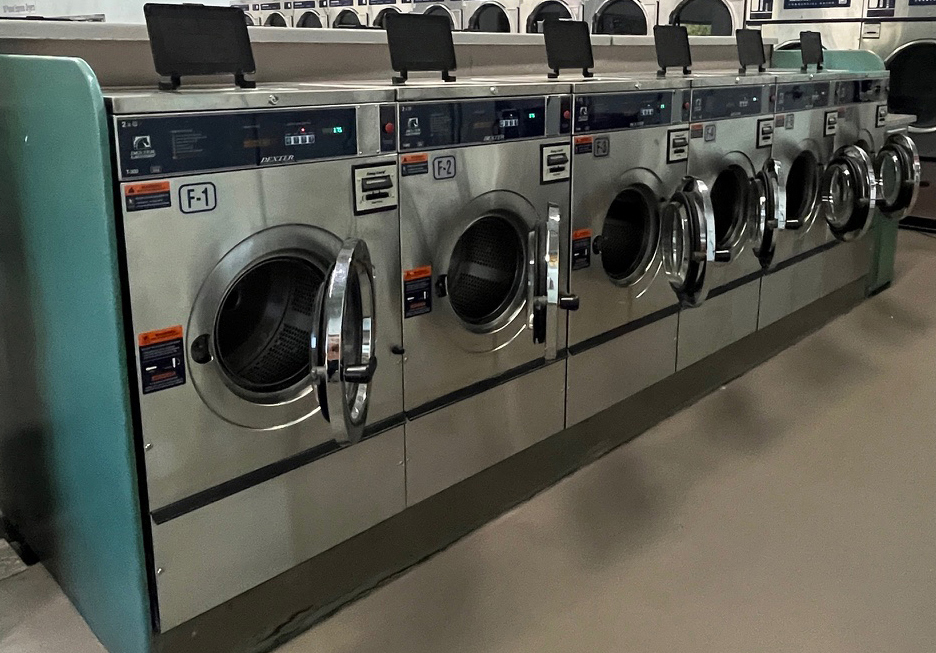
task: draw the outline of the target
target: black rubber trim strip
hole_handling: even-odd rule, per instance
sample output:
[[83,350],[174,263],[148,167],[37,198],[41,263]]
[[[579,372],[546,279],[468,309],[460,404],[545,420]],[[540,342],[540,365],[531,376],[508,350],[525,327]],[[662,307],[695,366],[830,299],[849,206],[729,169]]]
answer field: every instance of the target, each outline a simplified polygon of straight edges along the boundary
[[406,422],[405,413],[400,413],[366,426],[361,440],[370,438],[402,425]]
[[432,400],[406,412],[407,419],[412,420],[451,404],[461,401],[501,385],[535,370],[546,366],[546,358],[539,358],[506,371],[499,375],[485,379]]
[[766,274],[769,275],[776,273],[829,250],[841,244],[842,241],[834,240],[785,260],[778,263],[773,267],[767,270]]
[[154,522],[159,525],[180,517],[252,487],[299,468],[336,451],[342,448],[337,442],[329,441],[288,458],[278,461],[185,498],[155,510],[150,513]]
[[569,347],[570,353],[574,356],[623,336],[632,332],[678,313],[680,308],[678,303],[654,312],[630,322],[587,339]]
[[761,278],[764,274],[763,270],[758,270],[758,271],[751,273],[715,288],[708,293],[706,300],[707,301],[731,291],[757,279]]

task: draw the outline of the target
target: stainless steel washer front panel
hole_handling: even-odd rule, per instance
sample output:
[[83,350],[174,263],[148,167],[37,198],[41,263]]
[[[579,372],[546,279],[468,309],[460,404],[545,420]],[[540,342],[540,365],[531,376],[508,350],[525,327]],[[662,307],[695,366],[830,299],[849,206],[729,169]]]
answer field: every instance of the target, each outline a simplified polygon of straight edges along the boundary
[[757,278],[729,291],[709,298],[700,307],[683,310],[679,316],[679,324],[677,369],[683,369],[720,350],[757,330],[761,278]]
[[[238,245],[239,269],[244,268],[266,253],[260,245],[269,229],[280,227],[319,234],[323,242],[354,236],[367,242],[376,269],[377,321],[380,325],[377,372],[373,382],[369,423],[402,414],[402,360],[390,350],[402,343],[400,310],[399,221],[397,210],[353,216],[352,166],[381,163],[395,168],[396,157],[386,156],[310,163],[271,168],[179,177],[167,180],[172,206],[123,214],[132,325],[135,335],[182,325],[187,353],[198,335],[190,330],[200,311],[198,298],[219,262]],[[250,403],[223,389],[217,372],[187,360],[189,380],[183,385],[140,397],[142,437],[150,447],[145,454],[150,508],[155,509],[333,439],[328,424],[320,415],[312,391],[301,401],[287,405]],[[179,208],[180,187],[187,184],[214,184],[218,208],[207,213],[185,214]],[[218,402],[207,403],[203,393],[208,391]],[[296,247],[297,241],[282,243],[285,248]],[[250,429],[244,421],[257,419]],[[211,314],[218,307],[205,308]]]
[[[406,445],[407,505],[411,506],[493,465],[562,430],[564,426],[566,365],[564,361],[558,361],[526,374],[494,388],[422,416],[406,423]],[[440,363],[448,370],[452,365],[441,358]]]
[[162,571],[155,577],[162,631],[168,630],[305,561],[405,509],[404,440],[403,427],[398,427],[171,521],[152,526],[155,566]]
[[[457,240],[484,215],[506,215],[522,238],[548,218],[550,204],[558,206],[561,218],[560,255],[563,262],[569,250],[569,181],[541,185],[541,145],[569,143],[569,136],[453,148],[427,152],[430,170],[436,157],[452,157],[455,176],[437,181],[432,174],[401,176],[400,191],[403,271],[432,267],[432,312],[404,319],[403,328],[406,351],[405,394],[407,412],[432,400],[544,357],[544,345],[533,342],[533,332],[528,327],[528,301],[524,291],[499,322],[484,332],[468,327],[456,313],[448,297],[439,297],[437,284],[440,275],[447,275]],[[566,318],[563,312],[558,319],[558,343],[566,343]],[[563,264],[560,271],[560,288],[567,288],[567,268]],[[406,166],[407,153],[400,156]]]

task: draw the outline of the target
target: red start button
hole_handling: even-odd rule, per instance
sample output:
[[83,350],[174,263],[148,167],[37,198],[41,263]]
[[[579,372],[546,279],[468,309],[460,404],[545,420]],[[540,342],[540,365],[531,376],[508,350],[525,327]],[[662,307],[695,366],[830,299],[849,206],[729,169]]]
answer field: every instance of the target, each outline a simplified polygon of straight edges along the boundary
[[384,125],[384,132],[388,134],[392,134],[395,130],[395,126],[393,122],[389,122]]
[[684,110],[688,111],[690,108],[691,107],[690,102],[686,101],[688,102],[684,102],[683,107]]
[[563,119],[567,120],[571,118],[571,111],[567,109],[565,110],[564,110],[562,115]]

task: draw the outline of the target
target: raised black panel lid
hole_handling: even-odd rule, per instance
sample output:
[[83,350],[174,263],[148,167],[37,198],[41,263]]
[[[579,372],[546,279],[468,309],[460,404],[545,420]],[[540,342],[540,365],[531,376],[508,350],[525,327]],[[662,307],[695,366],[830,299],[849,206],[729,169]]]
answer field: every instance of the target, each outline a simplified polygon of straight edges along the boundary
[[738,29],[736,32],[736,38],[740,67],[740,71],[743,75],[749,66],[755,66],[758,72],[764,72],[766,60],[761,30],[745,29]]
[[691,66],[691,55],[686,27],[678,25],[656,25],[654,29],[654,37],[658,64],[660,68],[658,75],[665,75],[667,68],[674,67],[681,68],[684,74],[689,74]]
[[405,83],[410,71],[441,71],[443,81],[455,81],[455,78],[448,73],[456,69],[456,58],[452,35],[452,28],[448,16],[440,15],[401,13],[393,13],[386,16],[385,24],[392,68],[400,75],[392,79],[395,84]]
[[585,21],[557,20],[548,20],[543,23],[543,30],[547,55],[547,63],[552,72],[548,76],[553,78],[558,76],[560,69],[581,69],[584,77],[593,77],[590,69],[594,67],[594,63],[589,26]]
[[821,33],[813,31],[802,31],[800,35],[801,52],[803,67],[805,71],[809,65],[815,65],[820,71],[823,66],[823,50]]
[[159,88],[172,89],[179,87],[182,76],[233,74],[238,85],[244,87],[254,87],[255,83],[247,78],[257,72],[243,11],[236,7],[217,7],[182,4],[145,4],[144,11],[156,71],[163,78]]

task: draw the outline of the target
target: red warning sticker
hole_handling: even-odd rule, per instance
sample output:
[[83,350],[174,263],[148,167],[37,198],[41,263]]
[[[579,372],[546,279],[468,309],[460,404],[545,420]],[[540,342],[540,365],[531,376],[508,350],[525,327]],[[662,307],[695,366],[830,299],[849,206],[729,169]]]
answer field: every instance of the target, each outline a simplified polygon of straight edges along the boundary
[[573,231],[572,250],[572,270],[578,270],[590,267],[591,247],[592,235],[593,233],[591,229],[581,229]]
[[592,153],[593,149],[593,136],[580,136],[574,138],[574,153],[579,154]]
[[429,155],[426,153],[420,153],[416,154],[406,154],[401,157],[401,172],[402,176],[408,176],[425,174],[429,174]]
[[139,351],[139,360],[142,390],[144,395],[182,385],[186,382],[183,327],[181,325],[143,333],[138,335]]
[[423,266],[418,268],[404,271],[404,317],[409,318],[432,312],[432,266]]
[[169,181],[155,181],[124,185],[124,191],[126,210],[129,212],[171,207],[171,186]]

